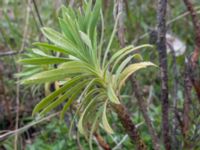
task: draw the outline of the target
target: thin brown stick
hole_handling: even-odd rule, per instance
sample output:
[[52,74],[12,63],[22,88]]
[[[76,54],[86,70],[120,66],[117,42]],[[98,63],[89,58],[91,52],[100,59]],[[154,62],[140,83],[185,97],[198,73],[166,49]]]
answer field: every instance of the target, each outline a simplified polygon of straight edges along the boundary
[[38,19],[41,27],[45,26],[44,25],[39,12],[36,1],[34,0],[32,0],[36,13]]
[[25,131],[31,127],[42,122],[47,121],[56,116],[59,115],[60,112],[59,112],[52,114],[46,117],[40,119],[36,121],[34,121],[31,123],[23,127],[19,128],[16,130],[10,131],[5,133],[1,135],[0,136],[0,142],[1,142],[7,139],[12,136],[17,135],[15,134],[19,134]]
[[31,14],[33,18],[33,20],[35,23],[36,27],[38,31],[39,33],[40,31],[40,26],[38,22],[37,21],[36,17],[34,13],[34,10],[32,9],[34,9],[32,5],[30,3],[30,6],[29,6],[31,10],[30,11]]
[[[187,8],[190,13],[192,20],[195,32],[195,46],[194,51],[188,63],[191,65],[190,68],[192,73],[194,73],[198,68],[197,63],[199,58],[200,52],[200,22],[197,15],[197,12],[192,3],[191,0],[183,0]],[[199,101],[200,103],[200,83],[199,79],[196,79],[195,75],[191,74],[190,77],[192,83],[196,92]]]
[[[192,20],[196,33],[195,31],[196,35],[196,40],[195,38],[196,46],[197,46],[194,53],[198,53],[199,54],[195,54],[197,55],[199,55],[200,47],[200,22],[197,15],[197,11],[195,10],[193,5],[191,1],[192,0],[183,0],[188,10],[189,11],[192,18]],[[193,59],[194,63],[197,61],[195,57],[195,56],[194,57]],[[194,55],[196,55],[194,54],[193,54]]]
[[183,115],[183,128],[182,132],[184,140],[184,149],[190,149],[190,145],[188,139],[188,135],[190,122],[189,115],[190,109],[191,95],[191,91],[192,87],[189,74],[190,73],[189,70],[189,66],[187,62],[186,63],[185,69],[184,82],[184,90],[185,95]]
[[[15,130],[17,130],[19,126],[19,117],[20,101],[20,89],[19,78],[17,78],[16,93],[16,115]],[[30,11],[30,6],[29,8],[30,2],[30,0],[29,0],[27,5],[26,16],[25,23],[25,27],[24,31],[23,36],[21,47],[19,51],[20,54],[23,50],[25,45],[25,41],[27,36],[28,26]],[[14,145],[14,150],[17,150],[18,140],[18,134],[15,134]],[[20,66],[17,66],[17,73],[21,72],[20,71]]]
[[5,51],[7,52],[2,52],[0,53],[0,57],[3,57],[17,55],[23,53],[25,51],[21,51],[19,54],[19,52],[11,51]]
[[157,26],[158,34],[157,47],[159,54],[159,60],[161,72],[161,92],[162,110],[162,134],[163,132],[164,145],[166,150],[170,150],[171,148],[171,142],[169,130],[169,109],[168,90],[168,78],[167,61],[166,42],[166,20],[167,4],[167,0],[158,0],[157,19]]

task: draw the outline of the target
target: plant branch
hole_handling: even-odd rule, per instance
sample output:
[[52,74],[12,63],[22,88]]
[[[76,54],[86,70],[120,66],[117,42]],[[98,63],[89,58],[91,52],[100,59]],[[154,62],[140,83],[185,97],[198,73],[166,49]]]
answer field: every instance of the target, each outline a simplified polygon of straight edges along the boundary
[[197,15],[197,12],[192,3],[190,0],[183,0],[187,8],[190,13],[192,20],[194,28],[195,34],[195,48],[193,53],[188,63],[191,65],[190,67],[192,74],[190,76],[191,81],[196,92],[199,101],[200,103],[200,81],[197,79],[195,79],[195,74],[194,76],[195,71],[198,71],[197,65],[200,53],[200,22]]
[[189,115],[190,109],[191,95],[191,91],[192,87],[189,74],[190,74],[189,64],[186,62],[185,68],[184,81],[185,100],[184,100],[183,117],[183,127],[182,132],[184,140],[184,148],[186,149],[190,149],[190,146],[187,139],[188,138],[189,126],[190,122]]
[[159,60],[161,72],[161,92],[162,110],[162,130],[163,134],[164,144],[166,150],[170,150],[171,148],[171,141],[169,131],[169,109],[168,90],[168,73],[167,66],[168,62],[167,61],[166,42],[166,20],[167,4],[167,0],[158,0],[157,19],[157,28],[158,34],[157,47],[159,54]]
[[137,150],[147,150],[147,147],[143,140],[142,140],[136,127],[132,121],[130,116],[128,112],[125,107],[121,104],[114,104],[113,107],[118,116],[120,121],[124,128],[126,132],[129,136],[131,140],[132,143],[135,144],[136,144]]
[[111,150],[110,146],[109,146],[101,135],[96,132],[95,131],[94,135],[99,145],[105,150]]

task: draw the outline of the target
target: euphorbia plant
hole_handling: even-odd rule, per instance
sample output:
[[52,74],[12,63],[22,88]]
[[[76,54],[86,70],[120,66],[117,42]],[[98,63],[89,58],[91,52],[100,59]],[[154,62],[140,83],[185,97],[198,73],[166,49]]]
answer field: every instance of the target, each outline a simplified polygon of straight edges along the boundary
[[[33,114],[39,113],[41,116],[50,111],[54,108],[64,103],[63,109],[60,114],[62,119],[67,110],[72,104],[76,105],[76,111],[75,115],[79,118],[78,125],[79,132],[90,138],[97,129],[100,124],[108,134],[112,134],[113,130],[108,122],[106,112],[111,111],[115,111],[117,114],[125,129],[133,140],[136,142],[138,148],[142,148],[144,144],[141,140],[138,133],[125,108],[121,103],[120,92],[129,76],[139,69],[155,65],[150,62],[141,62],[130,64],[130,62],[135,56],[139,56],[139,54],[133,54],[134,51],[145,47],[152,47],[149,45],[144,45],[136,47],[131,45],[117,51],[109,57],[108,56],[116,32],[117,22],[116,22],[112,33],[108,43],[104,43],[103,30],[102,28],[101,32],[97,32],[97,28],[100,18],[104,20],[101,11],[101,0],[96,1],[96,3],[93,8],[92,0],[84,4],[83,8],[76,10],[64,7],[61,8],[62,18],[59,18],[61,33],[49,28],[43,28],[42,31],[45,36],[52,43],[34,43],[34,46],[38,47],[39,50],[33,50],[33,54],[20,60],[20,62],[33,68],[47,68],[49,69],[38,72],[22,80],[22,83],[27,84],[32,84],[51,83],[55,82],[59,84],[59,88],[43,99],[36,105],[33,111]],[[53,56],[51,52],[57,52]]]

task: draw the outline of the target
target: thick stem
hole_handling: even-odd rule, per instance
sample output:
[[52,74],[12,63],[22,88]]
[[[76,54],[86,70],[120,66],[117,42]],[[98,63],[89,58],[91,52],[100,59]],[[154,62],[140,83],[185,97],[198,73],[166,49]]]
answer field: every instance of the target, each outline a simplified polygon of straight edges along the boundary
[[133,123],[129,114],[125,107],[121,104],[114,104],[113,107],[118,116],[121,123],[125,130],[128,134],[132,142],[132,143],[136,144],[137,150],[147,150],[147,147],[143,140],[142,140],[136,127],[134,123]]
[[183,128],[182,133],[183,131],[184,144],[184,148],[186,149],[190,149],[190,144],[188,142],[187,137],[188,139],[189,126],[190,122],[189,117],[190,108],[191,96],[191,92],[192,86],[190,81],[189,72],[189,68],[187,63],[185,69],[184,82],[185,98],[184,103],[183,118]]
[[158,30],[158,34],[157,47],[159,54],[159,58],[161,73],[161,92],[162,110],[162,130],[163,134],[164,144],[166,150],[170,150],[171,148],[171,141],[169,133],[169,109],[168,90],[168,79],[167,62],[166,43],[166,36],[165,38],[166,32],[166,16],[167,4],[167,0],[159,0],[158,6],[157,17],[158,27],[157,25]]
[[94,135],[100,146],[105,150],[111,150],[110,146],[108,145],[101,135],[96,132],[95,131]]

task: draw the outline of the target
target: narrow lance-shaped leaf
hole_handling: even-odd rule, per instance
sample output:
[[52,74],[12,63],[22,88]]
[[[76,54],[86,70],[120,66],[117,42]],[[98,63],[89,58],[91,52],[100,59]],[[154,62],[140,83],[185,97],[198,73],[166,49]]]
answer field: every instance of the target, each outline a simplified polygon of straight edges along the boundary
[[109,51],[110,51],[111,45],[112,43],[117,30],[117,27],[120,14],[118,14],[117,17],[114,27],[113,31],[110,38],[108,45],[104,54],[102,65],[102,67],[105,67],[106,63],[107,56]]
[[90,39],[88,35],[83,32],[79,31],[81,38],[86,45],[88,46],[91,51],[92,49],[92,44]]
[[[80,101],[83,97],[86,92],[87,94],[88,88],[89,90],[90,86],[93,86],[93,82],[96,80],[94,79],[88,83],[84,90],[80,95],[77,101]],[[61,118],[65,117],[64,116],[64,114],[70,105],[70,104],[72,100],[73,101],[71,97],[71,101],[68,102],[65,104],[62,110],[61,114]],[[83,83],[82,82],[80,86],[85,84]],[[77,95],[76,96],[77,98]]]
[[61,87],[57,90],[52,93],[40,101],[35,107],[33,111],[33,115],[41,110],[45,107],[50,103],[57,97],[61,94],[65,92],[68,88],[80,81],[85,76],[78,76],[74,78],[69,80],[70,81],[68,81]]
[[43,69],[39,67],[35,68],[30,69],[32,70],[26,70],[25,72],[21,72],[14,75],[17,77],[19,77],[23,78],[28,77],[34,74],[41,72]]
[[[70,89],[69,89],[61,96],[56,100],[54,101],[46,107],[43,110],[40,114],[42,115],[50,111],[54,108],[61,104],[64,101],[72,95],[75,95],[77,97],[78,95],[81,91],[83,87],[87,84],[88,80],[83,80],[85,81],[82,81],[74,85],[72,85]],[[72,103],[74,99],[72,100],[68,100],[66,104],[70,103],[68,104],[71,104]]]
[[90,106],[91,104],[92,106],[92,103],[96,102],[94,101],[90,101],[90,102],[84,110],[79,119],[78,124],[78,129],[81,134],[86,135],[86,133],[83,126],[83,121],[85,114]]
[[111,102],[116,104],[120,104],[119,100],[116,95],[111,85],[109,83],[107,90],[108,97]]
[[52,45],[47,43],[43,43],[37,42],[32,44],[35,46],[39,46],[37,47],[45,48],[45,50],[53,51],[62,53],[71,55],[76,56],[76,55],[72,50],[64,48],[62,48],[58,46]]
[[[77,45],[73,45],[73,43],[72,43],[65,37],[63,35],[56,31],[50,28],[43,28],[42,31],[45,36],[51,41],[58,46],[62,47],[63,48],[67,49],[71,51],[76,51],[76,53],[79,57],[84,58],[83,54],[82,56],[80,52],[80,51],[77,47]],[[86,57],[85,60],[87,60]]]
[[146,44],[140,46],[134,47],[131,45],[126,47],[122,49],[121,49],[115,53],[113,55],[107,63],[105,68],[108,68],[109,65],[113,64],[113,67],[111,68],[115,68],[115,66],[119,63],[121,59],[127,55],[128,55],[136,50],[141,49],[147,47],[152,47],[152,45]]
[[116,84],[118,79],[119,79],[119,77],[124,68],[130,63],[131,59],[135,58],[136,57],[140,59],[141,61],[141,55],[137,54],[132,55],[134,56],[130,56],[125,59],[119,66],[119,68],[118,66],[115,74],[115,80],[116,82],[114,82],[115,86],[118,86]]
[[61,58],[51,57],[53,58],[46,57],[43,57],[39,58],[34,58],[22,59],[18,62],[25,64],[38,65],[53,64],[57,64],[69,61],[71,61],[70,59],[66,58]]
[[66,20],[59,18],[59,20],[60,26],[65,36],[69,39],[71,39],[69,40],[75,44],[78,44],[76,43],[77,41],[75,38],[74,40],[73,33],[69,28],[69,26]]
[[52,82],[61,80],[67,77],[69,77],[70,73],[67,70],[63,69],[52,69],[54,70],[46,71],[42,72],[32,76],[27,79],[23,80],[22,83],[26,84],[35,83],[39,83]]
[[33,47],[32,51],[34,54],[45,57],[50,57],[52,56],[48,55],[42,51],[38,49],[34,48]]
[[90,99],[89,100],[88,104],[86,106],[83,110],[84,110],[83,113],[82,112],[78,123],[78,128],[80,132],[81,133],[87,137],[87,133],[84,128],[84,122],[87,122],[87,118],[88,120],[87,116],[89,113],[89,117],[90,119],[91,111],[95,108],[96,108],[97,103],[98,103],[100,102],[96,100],[99,99],[105,99],[105,95],[101,93],[98,94],[94,96]]
[[142,48],[148,47],[152,47],[152,45],[146,44],[143,45],[135,47],[134,48],[127,51],[123,53],[117,57],[113,64],[113,70],[116,66],[116,64],[117,66],[119,62],[126,56],[130,54],[136,50],[138,50]]
[[99,110],[96,115],[93,123],[92,124],[92,125],[89,137],[89,142],[90,150],[93,150],[92,141],[93,136],[98,124],[98,120],[102,112],[100,111],[102,110]]
[[103,107],[103,111],[102,120],[102,124],[105,131],[109,134],[113,134],[114,133],[108,122],[106,114],[107,102],[108,101],[106,101]]
[[128,77],[136,71],[140,69],[144,68],[148,66],[156,66],[156,65],[150,62],[142,62],[138,63],[132,64],[125,68],[119,77],[119,84],[118,82],[119,86],[119,88],[120,90],[122,86]]
[[79,66],[81,63],[78,61],[70,61],[65,63],[64,63],[61,65],[62,67],[59,66],[59,68],[50,70],[51,71],[45,71],[32,76],[27,79],[26,79],[22,82],[26,84],[35,83],[41,83],[57,81],[61,80],[65,78],[70,77],[75,74],[77,75],[78,74],[89,73],[88,68],[84,65]]
[[91,34],[90,38],[93,38],[94,31],[96,26],[97,26],[97,22],[99,18],[100,14],[100,13],[102,2],[103,1],[100,0],[96,1],[96,3],[93,9],[92,15],[92,19],[91,17],[89,26],[90,32],[90,36]]

